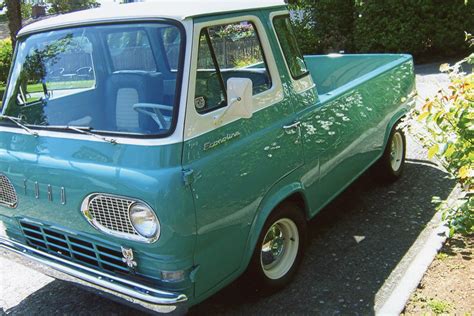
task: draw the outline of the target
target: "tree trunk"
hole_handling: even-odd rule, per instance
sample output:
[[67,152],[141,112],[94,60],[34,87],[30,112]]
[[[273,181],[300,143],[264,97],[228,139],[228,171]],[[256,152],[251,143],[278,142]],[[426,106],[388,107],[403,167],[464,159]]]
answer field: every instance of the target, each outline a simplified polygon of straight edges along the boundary
[[6,0],[5,3],[6,3],[8,20],[9,29],[13,47],[15,47],[16,40],[16,36],[19,30],[21,29],[22,25],[21,4],[21,0]]

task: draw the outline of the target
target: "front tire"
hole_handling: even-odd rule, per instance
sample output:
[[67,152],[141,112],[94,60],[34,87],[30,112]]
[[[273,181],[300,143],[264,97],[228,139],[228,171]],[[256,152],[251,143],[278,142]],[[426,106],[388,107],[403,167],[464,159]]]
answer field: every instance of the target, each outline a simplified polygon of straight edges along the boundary
[[387,146],[383,155],[379,162],[378,170],[381,177],[385,182],[394,182],[400,178],[403,172],[405,163],[406,151],[406,138],[404,132],[399,128],[395,127],[392,131],[389,138]]
[[252,281],[257,290],[261,290],[265,293],[272,293],[286,286],[292,279],[303,257],[306,244],[307,234],[307,225],[303,211],[294,203],[285,202],[277,207],[267,220],[260,236],[249,267],[247,278]]

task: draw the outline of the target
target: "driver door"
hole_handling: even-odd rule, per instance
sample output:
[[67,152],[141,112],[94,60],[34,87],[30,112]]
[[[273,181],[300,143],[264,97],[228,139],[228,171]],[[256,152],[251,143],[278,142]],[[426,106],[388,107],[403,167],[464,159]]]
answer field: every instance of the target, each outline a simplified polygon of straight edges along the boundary
[[[302,147],[298,126],[290,127],[295,121],[294,109],[284,94],[282,83],[264,27],[257,17],[249,17],[244,21],[240,18],[220,22],[201,22],[195,29],[195,40],[192,74],[186,117],[183,165],[188,175],[192,174],[190,182],[194,196],[197,218],[198,231],[195,261],[200,267],[196,282],[196,296],[200,295],[238,270],[246,247],[251,225],[261,201],[272,186],[303,163]],[[216,124],[215,117],[219,117],[227,108],[226,86],[228,78],[249,78],[253,84],[253,116],[249,119],[225,116],[222,123]]]

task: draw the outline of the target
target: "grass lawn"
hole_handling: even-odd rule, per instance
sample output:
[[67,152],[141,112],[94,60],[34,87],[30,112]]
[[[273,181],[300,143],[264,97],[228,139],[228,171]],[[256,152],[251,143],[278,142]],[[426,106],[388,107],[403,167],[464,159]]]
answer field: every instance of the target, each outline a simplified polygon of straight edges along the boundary
[[[80,81],[71,81],[51,82],[47,83],[47,86],[48,90],[54,90],[77,89],[84,89],[93,87],[95,83],[95,80],[84,80]],[[43,92],[43,87],[41,83],[37,83],[39,84],[29,84],[27,89],[29,94],[30,93]]]
[[[54,82],[48,83],[48,90],[54,90],[77,89],[81,89],[92,88],[95,84],[95,80],[85,80],[81,81],[72,81]],[[28,85],[28,93],[34,93],[43,92],[43,88],[41,83],[36,84],[32,84]],[[0,102],[2,101],[6,88],[5,86],[0,86]]]

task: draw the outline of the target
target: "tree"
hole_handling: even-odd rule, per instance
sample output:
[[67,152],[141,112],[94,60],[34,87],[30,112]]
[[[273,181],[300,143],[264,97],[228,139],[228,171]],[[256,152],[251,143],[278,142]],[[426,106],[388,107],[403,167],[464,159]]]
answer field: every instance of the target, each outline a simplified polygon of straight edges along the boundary
[[12,45],[14,48],[16,41],[16,36],[19,30],[21,29],[22,25],[21,1],[17,0],[6,0],[5,2],[7,9],[8,24],[11,38],[12,40]]
[[49,13],[54,14],[60,14],[65,13],[82,10],[92,8],[98,7],[101,5],[95,0],[49,0],[47,1],[51,6]]

